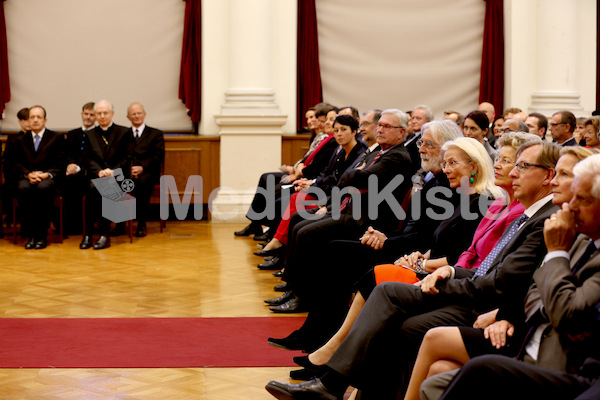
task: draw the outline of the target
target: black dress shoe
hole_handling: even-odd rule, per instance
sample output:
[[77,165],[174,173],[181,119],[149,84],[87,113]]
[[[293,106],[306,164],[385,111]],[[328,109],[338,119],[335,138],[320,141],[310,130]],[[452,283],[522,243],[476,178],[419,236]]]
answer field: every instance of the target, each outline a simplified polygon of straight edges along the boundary
[[253,239],[256,241],[269,241],[272,237],[270,233],[270,230],[269,230],[264,233],[257,235],[255,235]]
[[135,233],[135,237],[146,237],[147,235],[147,231],[146,227],[138,227]]
[[26,244],[24,245],[25,249],[33,249],[35,248],[35,244],[36,242],[34,238],[30,238]]
[[258,268],[262,270],[279,270],[283,268],[284,264],[284,260],[278,256],[275,256],[270,260],[266,262],[258,264]]
[[289,300],[293,297],[295,297],[295,296],[291,290],[287,291],[282,295],[276,298],[264,300],[264,302],[270,305],[280,305],[287,302]]
[[259,256],[265,257],[270,256],[276,256],[281,254],[284,250],[284,246],[281,246],[281,247],[273,249],[256,251],[252,254]]
[[322,383],[320,379],[316,377],[316,379],[298,384],[288,384],[276,381],[270,381],[266,386],[266,390],[276,398],[282,400],[290,400],[297,399],[314,400],[318,399],[325,400],[337,400],[342,399],[342,394],[339,395],[329,391]]
[[35,243],[35,249],[43,249],[47,247],[47,239],[45,238],[44,238],[37,240]]
[[94,249],[97,250],[104,249],[110,247],[110,237],[108,236],[103,236],[105,235],[101,236],[100,237],[93,246]]
[[311,362],[308,357],[309,356],[295,356],[297,357],[293,357],[293,361],[298,365],[302,367],[307,370],[319,373],[324,372],[326,368],[324,365],[316,365]]
[[296,380],[302,381],[306,381],[317,378],[317,377],[322,376],[321,375],[314,371],[313,371],[306,369],[299,369],[301,370],[296,370],[290,371],[290,378]]
[[283,270],[279,270],[281,271],[277,271],[273,273],[273,276],[278,277],[282,277],[283,275]]
[[92,248],[92,236],[90,235],[84,235],[84,236],[79,246],[81,250],[82,249],[89,249],[91,246]]
[[304,350],[307,348],[307,344],[300,338],[294,338],[289,337],[285,338],[280,338],[282,339],[274,338],[268,338],[268,344],[274,347],[286,350],[293,350],[291,351],[300,350]]
[[282,284],[275,285],[274,289],[275,291],[284,292],[288,291],[288,283],[286,282]]
[[243,229],[239,231],[234,232],[235,237],[236,236],[244,236],[257,235],[261,235],[263,232],[261,226],[255,223],[251,223]]
[[288,301],[280,305],[269,307],[269,311],[270,310],[276,313],[301,313],[307,311],[302,306],[300,300],[297,296],[293,295]]

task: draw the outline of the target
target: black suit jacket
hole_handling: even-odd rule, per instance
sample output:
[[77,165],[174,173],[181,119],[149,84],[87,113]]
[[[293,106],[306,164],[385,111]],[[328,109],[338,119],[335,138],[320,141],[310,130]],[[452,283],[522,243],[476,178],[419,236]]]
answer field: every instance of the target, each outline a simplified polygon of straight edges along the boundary
[[64,135],[65,143],[65,156],[67,165],[72,163],[76,164],[82,168],[82,170],[84,169],[83,162],[83,156],[85,152],[87,140],[86,139],[86,132],[82,128],[78,128],[69,131]]
[[[468,304],[481,311],[487,311],[502,303],[502,307],[496,319],[519,320],[524,319],[523,310],[523,300],[531,284],[532,276],[534,272],[541,263],[547,252],[543,236],[543,230],[544,220],[560,209],[550,201],[528,219],[497,256],[484,276],[474,277],[476,269],[455,268],[456,273],[455,278],[460,278],[446,281],[440,285],[440,294],[452,297],[458,297],[457,302],[462,303],[461,298],[467,300]],[[505,234],[510,230],[510,226],[506,229]]]
[[[134,138],[134,146],[132,158],[132,166],[143,166],[143,172],[139,179],[156,182],[160,177],[161,171],[161,167],[164,161],[165,153],[165,149],[164,136],[162,131],[148,126],[145,126],[141,136],[137,141]],[[133,136],[133,127],[129,132]]]
[[114,124],[109,127],[103,139],[103,130],[98,126],[93,129],[86,132],[86,147],[84,155],[84,159],[86,163],[86,167],[92,178],[97,177],[99,171],[108,168],[113,169],[122,168],[125,177],[130,177],[130,172],[131,160],[134,144],[132,133],[130,129]]
[[[338,184],[339,188],[352,187],[361,190],[369,190],[369,181],[372,176],[377,177],[377,192],[381,193],[388,184],[400,174],[402,181],[392,192],[393,196],[400,205],[412,185],[411,179],[413,168],[409,153],[402,142],[389,149],[371,165],[361,170],[357,169],[349,169],[341,176]],[[369,206],[370,198],[374,193],[364,192],[361,196],[361,225],[371,224],[376,230],[389,231],[398,227],[399,218],[394,214],[395,204],[383,201],[376,205]],[[351,213],[353,207],[349,206],[345,211]],[[369,214],[369,208],[373,208],[374,214]]]
[[34,171],[48,172],[55,177],[59,176],[64,170],[64,144],[62,135],[47,129],[46,129],[41,140],[37,151],[35,151],[32,131],[18,137],[12,142],[5,155],[7,162],[9,162],[17,180],[24,179],[27,174]]

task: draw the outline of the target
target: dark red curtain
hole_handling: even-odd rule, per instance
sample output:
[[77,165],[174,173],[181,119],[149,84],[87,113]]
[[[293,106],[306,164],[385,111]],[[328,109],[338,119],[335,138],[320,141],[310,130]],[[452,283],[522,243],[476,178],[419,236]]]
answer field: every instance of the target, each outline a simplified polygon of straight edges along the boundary
[[184,28],[179,90],[179,97],[183,102],[189,111],[188,112],[194,125],[194,130],[197,134],[197,128],[201,115],[201,0],[185,0],[186,4],[184,22]]
[[319,59],[319,53],[317,23],[315,0],[298,0],[298,22],[297,47],[297,131],[300,132],[305,123],[305,119],[304,115],[307,109],[322,101],[322,88]]
[[504,45],[503,12],[503,0],[484,0],[486,3],[481,70],[479,102],[489,102],[493,104],[496,110],[496,115],[501,115],[504,109],[503,98],[504,100]]
[[8,62],[7,40],[4,7],[4,0],[0,0],[0,115],[4,112],[5,104],[9,102],[11,97],[9,77]]

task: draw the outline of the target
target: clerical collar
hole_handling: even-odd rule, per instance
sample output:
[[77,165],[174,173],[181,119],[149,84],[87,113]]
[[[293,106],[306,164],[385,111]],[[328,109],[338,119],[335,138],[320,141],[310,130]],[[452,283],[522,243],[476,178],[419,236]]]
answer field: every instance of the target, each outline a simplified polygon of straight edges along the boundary
[[115,123],[110,122],[112,123],[107,127],[105,128],[99,125],[100,128],[105,132],[109,130],[113,125]]

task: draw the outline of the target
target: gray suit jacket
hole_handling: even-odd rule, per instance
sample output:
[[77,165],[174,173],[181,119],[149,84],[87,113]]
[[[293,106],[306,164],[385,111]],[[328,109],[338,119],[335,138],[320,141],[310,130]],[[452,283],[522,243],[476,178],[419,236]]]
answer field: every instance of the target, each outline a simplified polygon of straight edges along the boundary
[[[529,322],[535,326],[547,324],[541,341],[537,365],[542,367],[569,372],[573,372],[589,354],[588,340],[571,341],[568,336],[592,331],[592,324],[596,319],[597,311],[595,306],[600,300],[600,250],[596,251],[589,260],[573,275],[571,270],[584,252],[589,242],[589,238],[581,233],[574,243],[570,251],[570,261],[563,257],[554,258],[545,263],[534,274],[534,283],[530,289],[525,300],[525,311]],[[536,312],[542,307],[542,312]],[[563,349],[562,353],[556,349]]]

